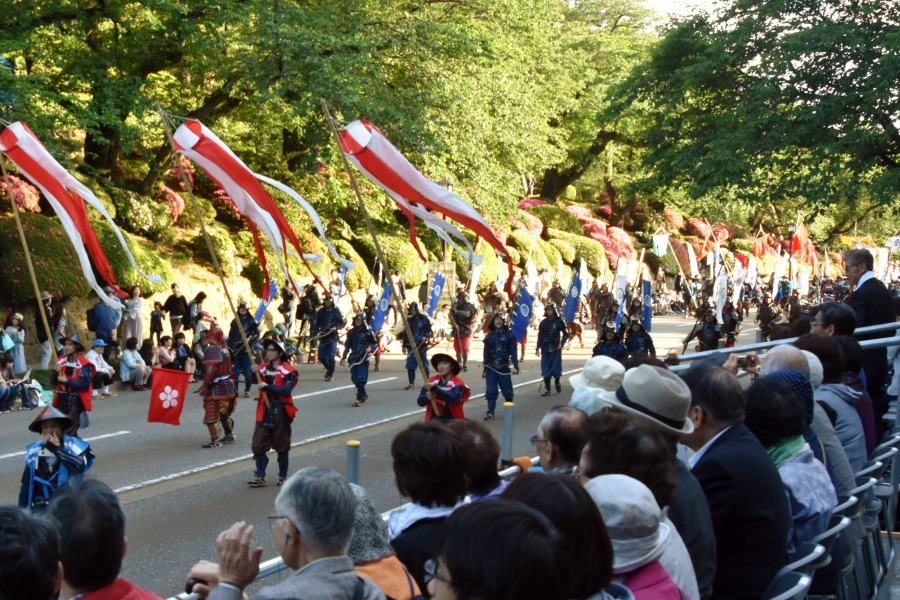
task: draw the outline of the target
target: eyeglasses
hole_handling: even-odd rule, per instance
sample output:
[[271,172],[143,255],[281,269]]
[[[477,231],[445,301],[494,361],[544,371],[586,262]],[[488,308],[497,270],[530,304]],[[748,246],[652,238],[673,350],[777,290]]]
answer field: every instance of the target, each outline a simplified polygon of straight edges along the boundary
[[854,267],[858,267],[858,266],[863,263],[856,263],[852,264],[845,264],[844,268],[845,272]]
[[547,442],[550,440],[540,438],[536,435],[535,435],[530,438],[530,443],[534,446],[536,446],[538,442]]
[[266,517],[269,521],[272,528],[274,528],[276,523],[275,519],[284,519],[290,522],[290,521],[289,517],[282,515],[270,515]]
[[427,585],[431,580],[436,580],[449,585],[453,582],[437,574],[437,562],[433,559],[429,559],[424,564],[424,581]]

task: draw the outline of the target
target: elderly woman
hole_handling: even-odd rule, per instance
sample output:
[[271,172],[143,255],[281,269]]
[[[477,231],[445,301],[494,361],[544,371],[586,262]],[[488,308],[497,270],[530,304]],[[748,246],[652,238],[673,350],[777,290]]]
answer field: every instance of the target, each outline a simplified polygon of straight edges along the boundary
[[745,425],[759,440],[777,467],[787,494],[791,516],[791,521],[788,532],[788,553],[793,554],[801,543],[811,540],[827,528],[833,510],[837,503],[837,495],[824,465],[815,458],[803,435],[807,427],[807,410],[802,401],[794,392],[789,384],[770,376],[757,380],[745,393]]

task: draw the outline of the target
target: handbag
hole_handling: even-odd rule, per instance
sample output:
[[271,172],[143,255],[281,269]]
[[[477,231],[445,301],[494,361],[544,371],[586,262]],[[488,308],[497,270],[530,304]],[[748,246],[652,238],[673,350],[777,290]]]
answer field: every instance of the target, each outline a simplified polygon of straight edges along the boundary
[[15,343],[11,336],[5,332],[0,333],[0,346],[3,352],[7,352],[13,349],[15,345]]

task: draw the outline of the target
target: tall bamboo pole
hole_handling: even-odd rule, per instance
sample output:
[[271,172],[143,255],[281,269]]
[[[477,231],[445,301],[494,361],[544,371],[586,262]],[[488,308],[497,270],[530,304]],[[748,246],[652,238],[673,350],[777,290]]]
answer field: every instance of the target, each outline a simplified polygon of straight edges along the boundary
[[[168,141],[175,156],[175,164],[189,197],[209,251],[214,267],[219,278],[230,309],[238,326],[237,328],[240,334],[244,348],[251,360],[255,363],[253,353],[243,328],[242,322],[230,294],[221,266],[205,225],[197,200],[192,191],[192,187],[181,163],[179,155],[175,146],[173,135],[167,118],[161,106],[157,102],[157,111],[162,123]],[[263,397],[267,407],[272,407],[267,393],[263,393]],[[262,382],[262,377],[257,369],[256,374],[257,383]]]
[[0,171],[6,184],[6,188],[7,194],[11,202],[14,216],[19,236],[25,256],[27,265],[32,283],[38,308],[51,350],[52,363],[55,367],[58,361],[58,357],[53,342],[52,334],[48,317],[44,308],[44,304],[40,296],[40,292],[29,249],[21,222],[17,205],[11,191],[11,184],[8,173],[5,166],[5,159],[0,153]]
[[[382,267],[382,272],[388,274],[388,269],[385,258],[378,240],[369,214],[361,196],[354,173],[341,147],[340,136],[325,99],[321,98],[320,103],[330,129],[349,178],[350,184],[355,193],[360,211],[364,218],[376,251],[377,258]],[[418,350],[417,340],[414,339],[405,311],[399,296],[399,291],[392,280],[388,275],[387,279],[391,288],[391,298],[398,313],[401,317],[410,347],[424,382],[428,382],[428,374],[425,368],[423,359]],[[441,414],[436,402],[432,398],[432,407],[436,416]]]

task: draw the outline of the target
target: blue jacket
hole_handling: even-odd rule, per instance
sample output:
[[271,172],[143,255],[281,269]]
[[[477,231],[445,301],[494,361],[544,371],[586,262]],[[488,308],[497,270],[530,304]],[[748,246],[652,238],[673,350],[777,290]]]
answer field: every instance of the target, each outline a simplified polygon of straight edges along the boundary
[[561,317],[546,318],[541,321],[538,328],[537,348],[544,352],[551,351],[559,351],[568,338],[567,326]]
[[484,364],[485,368],[489,367],[498,370],[507,370],[511,363],[515,370],[519,368],[516,348],[517,343],[515,335],[509,329],[504,328],[490,332],[484,339]]
[[122,311],[114,309],[104,302],[100,301],[95,304],[94,311],[97,326],[96,329],[96,334],[104,336],[108,339],[111,335],[112,331],[116,329],[121,321]]

